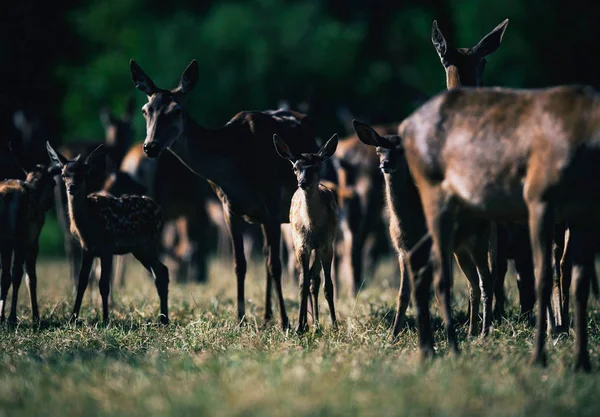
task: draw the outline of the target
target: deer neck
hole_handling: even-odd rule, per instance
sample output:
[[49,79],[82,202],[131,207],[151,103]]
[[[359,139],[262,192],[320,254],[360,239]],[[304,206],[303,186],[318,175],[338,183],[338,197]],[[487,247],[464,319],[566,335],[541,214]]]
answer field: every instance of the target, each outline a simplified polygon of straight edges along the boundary
[[70,230],[74,237],[78,239],[83,247],[85,248],[85,241],[90,231],[90,222],[87,221],[86,192],[85,187],[76,194],[72,195],[67,192],[68,208]]
[[318,182],[316,185],[312,185],[307,189],[297,188],[304,203],[305,209],[307,212],[308,216],[311,220],[318,219],[320,213],[322,215],[319,187]]
[[401,241],[405,249],[408,250],[421,238],[426,231],[426,225],[422,206],[418,190],[407,169],[406,172],[398,173],[384,174],[386,185],[386,194],[387,202],[390,218],[390,231],[394,239]]

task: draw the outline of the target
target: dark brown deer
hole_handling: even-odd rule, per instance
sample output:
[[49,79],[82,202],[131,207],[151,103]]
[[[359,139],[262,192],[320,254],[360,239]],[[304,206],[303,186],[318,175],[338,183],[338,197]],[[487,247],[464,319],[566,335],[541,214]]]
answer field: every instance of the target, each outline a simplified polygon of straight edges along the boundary
[[103,322],[109,322],[108,301],[112,271],[113,255],[121,255],[131,253],[155,278],[155,282],[160,301],[160,321],[164,324],[168,324],[168,288],[169,278],[168,269],[159,260],[160,233],[163,225],[163,211],[151,198],[144,196],[125,195],[119,198],[103,193],[95,193],[87,194],[86,185],[86,178],[89,174],[95,161],[105,158],[102,144],[89,154],[83,162],[80,155],[70,161],[47,144],[48,152],[51,159],[61,170],[68,196],[68,207],[71,232],[80,244],[82,249],[82,261],[77,288],[77,294],[72,316],[74,320],[78,318],[82,301],[87,285],[94,258],[100,258],[102,271],[98,287],[102,298]]
[[58,169],[44,165],[37,165],[29,172],[23,170],[26,177],[25,181],[17,180],[7,180],[0,182],[0,224],[2,224],[0,238],[0,252],[2,264],[2,272],[0,286],[0,321],[5,321],[5,309],[8,292],[12,282],[13,290],[9,322],[15,323],[17,319],[17,299],[23,275],[23,264],[27,275],[33,320],[39,320],[39,311],[37,299],[37,278],[36,265],[39,247],[39,237],[45,221],[45,213],[52,207],[55,182],[54,177]]
[[284,140],[275,134],[273,138],[275,147],[279,155],[292,163],[299,187],[292,197],[290,213],[290,220],[294,250],[297,261],[301,268],[299,283],[300,289],[300,302],[299,317],[296,332],[303,333],[308,329],[308,304],[309,288],[312,295],[312,305],[315,324],[319,322],[318,296],[320,287],[320,274],[322,269],[324,276],[324,293],[330,309],[332,324],[336,326],[336,317],[334,303],[334,287],[331,275],[331,271],[334,254],[334,245],[338,224],[337,206],[335,197],[329,189],[319,183],[322,163],[333,156],[337,147],[338,141],[337,135],[332,136],[317,153],[294,154]]
[[431,286],[431,268],[434,273],[434,287],[442,306],[450,346],[457,351],[449,303],[450,258],[455,236],[455,223],[465,227],[476,218],[495,220],[528,221],[536,273],[537,309],[536,339],[531,362],[545,365],[546,314],[552,289],[552,248],[553,228],[556,221],[569,221],[573,243],[573,295],[575,299],[576,367],[587,371],[591,368],[587,346],[586,312],[595,251],[600,195],[600,188],[588,179],[600,176],[600,95],[590,87],[562,86],[537,90],[516,90],[495,88],[459,89],[440,94],[423,105],[401,124],[398,131],[411,173],[419,190],[433,244],[430,268],[418,262],[412,264],[414,293],[419,326],[421,350],[425,353],[434,351],[429,323],[429,300],[415,295]]
[[130,66],[133,81],[138,89],[148,95],[148,102],[143,108],[147,131],[143,149],[149,157],[155,158],[168,148],[196,173],[207,180],[222,202],[232,239],[235,260],[234,268],[237,279],[238,318],[242,320],[245,315],[245,303],[244,286],[246,266],[241,229],[243,220],[261,224],[265,240],[265,250],[267,270],[266,300],[264,317],[266,322],[272,318],[271,297],[271,286],[274,282],[279,304],[282,328],[289,327],[281,285],[280,241],[281,237],[280,224],[289,222],[289,209],[292,195],[297,189],[296,180],[288,162],[278,157],[272,143],[272,136],[276,133],[285,138],[293,153],[315,152],[317,148],[313,133],[308,126],[304,115],[292,111],[270,112],[241,112],[220,129],[211,130],[198,125],[186,111],[183,104],[185,97],[196,85],[198,78],[198,63],[194,60],[182,74],[178,88],[167,90],[158,88],[132,59]]
[[[123,158],[133,142],[132,116],[134,101],[129,100],[122,118],[115,117],[107,108],[102,108],[100,112],[100,118],[106,134],[104,141],[82,141],[59,148],[59,152],[69,158],[73,158],[77,155],[86,156],[101,144],[105,144],[107,149],[105,160],[96,164],[87,179],[86,189],[90,192],[100,191],[108,175],[119,167]],[[81,250],[79,244],[70,232],[70,225],[67,204],[67,193],[59,175],[59,185],[55,190],[55,206],[58,218],[63,234],[66,254],[70,264],[72,281],[76,284],[81,262]]]

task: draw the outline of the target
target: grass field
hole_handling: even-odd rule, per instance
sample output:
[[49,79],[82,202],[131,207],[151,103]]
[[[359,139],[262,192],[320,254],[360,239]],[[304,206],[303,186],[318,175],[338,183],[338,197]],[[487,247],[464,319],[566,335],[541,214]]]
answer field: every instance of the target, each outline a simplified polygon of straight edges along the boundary
[[[490,338],[466,340],[464,278],[456,278],[454,309],[459,325],[462,355],[449,357],[438,313],[434,310],[438,357],[425,365],[418,362],[416,329],[409,324],[396,345],[389,342],[389,327],[393,318],[397,285],[391,262],[383,266],[371,284],[356,299],[342,298],[337,303],[341,323],[337,332],[331,329],[325,299],[321,296],[322,327],[300,337],[292,333],[284,334],[275,323],[262,330],[264,267],[260,262],[250,265],[247,282],[249,324],[240,328],[235,321],[235,290],[233,272],[221,262],[212,262],[210,285],[172,284],[170,294],[171,326],[157,326],[158,300],[153,285],[142,270],[131,265],[125,289],[117,288],[109,327],[100,325],[101,312],[96,285],[85,297],[81,325],[69,325],[67,319],[73,299],[64,261],[42,261],[38,267],[42,319],[39,325],[31,323],[28,296],[23,285],[20,300],[20,323],[15,327],[0,326],[0,417],[24,415],[90,416],[101,415],[145,416],[243,416],[266,415],[291,416],[405,415],[410,416],[543,416],[600,415],[600,354],[600,310],[593,300],[589,317],[591,355],[594,372],[588,376],[572,372],[572,333],[549,342],[550,365],[546,370],[528,368],[527,362],[533,339],[533,329],[515,319],[516,311],[513,304],[510,319],[496,326]],[[289,317],[295,322],[298,306],[295,287],[289,281],[284,288]],[[516,299],[513,279],[509,277],[511,301]]]

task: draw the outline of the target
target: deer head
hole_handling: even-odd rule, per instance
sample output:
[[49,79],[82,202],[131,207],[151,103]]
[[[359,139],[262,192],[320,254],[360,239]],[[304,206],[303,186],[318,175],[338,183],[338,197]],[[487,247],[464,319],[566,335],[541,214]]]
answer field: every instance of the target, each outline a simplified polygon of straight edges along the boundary
[[477,86],[481,85],[482,75],[485,67],[486,61],[485,57],[495,51],[499,46],[501,42],[508,23],[508,19],[506,19],[484,37],[473,48],[457,48],[450,45],[446,40],[438,26],[437,21],[434,20],[432,27],[432,42],[437,52],[446,71],[448,88],[456,88],[462,86]]
[[146,121],[146,136],[143,147],[145,153],[151,158],[156,158],[167,148],[171,146],[184,132],[184,122],[185,114],[183,104],[185,97],[196,85],[198,78],[198,64],[195,59],[190,63],[181,76],[179,85],[175,88],[170,90],[159,89],[134,60],[130,60],[130,69],[133,81],[137,89],[147,94],[148,102],[141,108]]
[[353,119],[353,124],[359,140],[367,145],[374,146],[379,157],[380,161],[380,169],[384,174],[401,173],[407,173],[408,167],[404,154],[404,150],[402,144],[401,137],[397,135],[389,135],[381,136],[372,128],[368,125]]
[[99,114],[102,125],[105,130],[106,138],[105,142],[107,146],[127,150],[130,148],[133,141],[133,133],[132,124],[134,101],[132,97],[127,102],[124,114],[120,118],[112,113],[112,112],[108,107],[104,106],[101,108]]
[[292,163],[294,172],[298,182],[298,186],[302,189],[306,190],[317,185],[320,178],[320,172],[323,162],[333,156],[337,148],[338,142],[338,137],[336,133],[323,145],[317,153],[294,155],[288,145],[282,138],[275,134],[273,137],[275,148],[280,157],[288,160]]
[[85,194],[85,181],[93,166],[98,163],[101,159],[106,157],[106,149],[104,145],[100,145],[90,153],[84,161],[81,161],[81,154],[71,160],[68,159],[53,149],[47,141],[46,145],[48,153],[53,165],[59,168],[68,193],[73,196],[78,194],[83,191]]

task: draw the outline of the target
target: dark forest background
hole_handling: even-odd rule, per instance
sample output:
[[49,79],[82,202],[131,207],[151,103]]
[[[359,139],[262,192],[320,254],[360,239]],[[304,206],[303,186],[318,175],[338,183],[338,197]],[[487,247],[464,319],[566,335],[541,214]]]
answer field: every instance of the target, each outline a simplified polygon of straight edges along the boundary
[[[471,47],[506,17],[510,20],[501,48],[488,58],[484,84],[517,87],[536,87],[568,83],[587,83],[600,88],[600,71],[598,67],[600,2],[543,0],[386,1],[330,0],[300,1],[272,0],[229,1],[99,0],[57,0],[52,2],[23,0],[4,4],[0,19],[0,57],[1,63],[0,124],[5,136],[11,134],[13,111],[23,109],[28,117],[39,119],[49,140],[56,143],[103,136],[97,110],[103,103],[120,112],[130,96],[141,106],[145,98],[133,88],[127,62],[134,57],[161,87],[174,86],[181,72],[193,57],[200,62],[201,80],[189,100],[192,115],[209,127],[219,127],[240,110],[275,108],[283,98],[296,107],[308,104],[323,137],[344,131],[335,114],[342,106],[369,122],[399,121],[424,98],[445,88],[443,70],[430,40],[432,20],[437,19],[447,39],[457,47]],[[136,136],[143,138],[142,116],[136,117]]]

